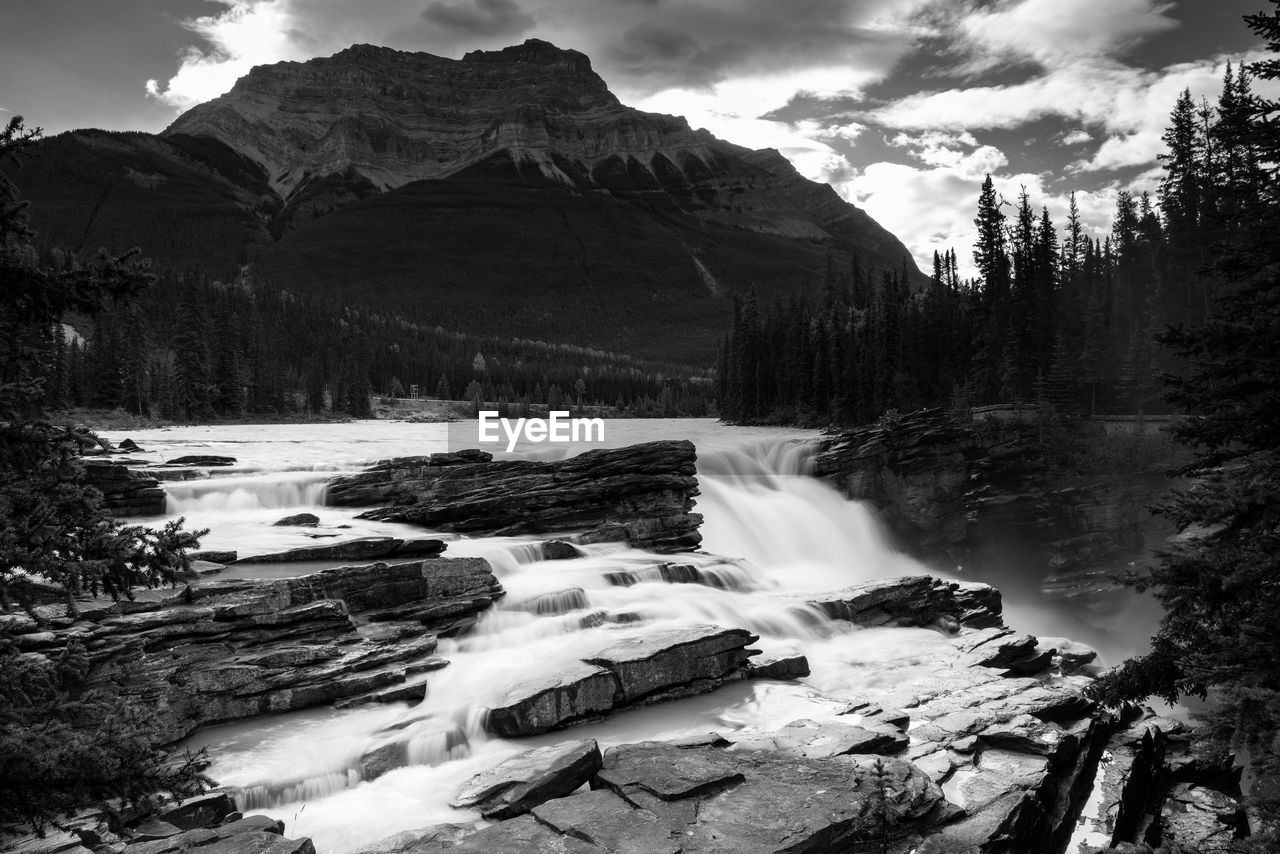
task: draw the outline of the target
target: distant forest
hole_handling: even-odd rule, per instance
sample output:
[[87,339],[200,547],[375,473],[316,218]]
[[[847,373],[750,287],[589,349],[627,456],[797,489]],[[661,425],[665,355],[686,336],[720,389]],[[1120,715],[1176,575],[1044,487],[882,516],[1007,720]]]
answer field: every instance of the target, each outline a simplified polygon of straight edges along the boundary
[[[614,407],[618,414],[645,416],[707,415],[714,387],[708,371],[635,360],[623,355],[533,341],[475,337],[417,323],[403,314],[389,316],[310,294],[289,292],[263,284],[223,284],[198,275],[161,273],[148,291],[83,323],[68,317],[76,334],[53,330],[45,404],[50,409],[93,408],[185,421],[290,413],[370,415],[373,396],[406,397],[414,384],[420,396],[496,404],[507,413],[526,414],[530,405]],[[74,267],[82,261],[58,249],[42,249],[41,264],[57,271]]]
[[741,302],[720,350],[717,389],[720,417],[737,423],[863,424],[893,410],[1019,402],[1053,407],[1060,413],[1156,414],[1171,411],[1161,398],[1161,376],[1175,370],[1172,353],[1156,341],[1165,329],[1203,325],[1216,299],[1214,277],[1204,275],[1205,265],[1259,185],[1259,161],[1245,133],[1253,103],[1248,72],[1228,67],[1217,106],[1195,102],[1187,90],[1178,98],[1164,137],[1163,179],[1155,198],[1119,190],[1110,234],[1099,240],[1085,234],[1073,194],[1065,228],[1060,230],[1044,207],[1037,211],[1024,189],[1014,204],[999,197],[988,175],[978,197],[973,257],[979,277],[961,281],[954,249],[934,256],[931,285],[917,292],[909,290],[905,273],[865,270],[855,260],[850,270],[829,270],[822,296],[759,305],[753,292]]

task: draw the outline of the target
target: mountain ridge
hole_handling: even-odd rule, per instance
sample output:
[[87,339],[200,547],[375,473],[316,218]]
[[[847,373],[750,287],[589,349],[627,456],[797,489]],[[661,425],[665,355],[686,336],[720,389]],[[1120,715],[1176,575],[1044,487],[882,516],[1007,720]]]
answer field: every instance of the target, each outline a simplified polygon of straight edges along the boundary
[[[709,365],[736,298],[754,286],[765,301],[859,274],[870,281],[882,270],[902,271],[917,284],[924,280],[900,241],[827,185],[808,180],[776,149],[753,150],[722,140],[679,117],[641,111],[622,105],[582,53],[533,39],[496,51],[472,51],[457,59],[358,44],[328,57],[254,67],[225,94],[186,112],[158,135],[78,131],[45,140],[46,163],[18,184],[33,200],[34,223],[52,242],[82,246],[139,244],[163,265],[373,299],[391,311],[413,306],[418,319],[482,334],[508,334]],[[78,180],[53,174],[65,166]]]

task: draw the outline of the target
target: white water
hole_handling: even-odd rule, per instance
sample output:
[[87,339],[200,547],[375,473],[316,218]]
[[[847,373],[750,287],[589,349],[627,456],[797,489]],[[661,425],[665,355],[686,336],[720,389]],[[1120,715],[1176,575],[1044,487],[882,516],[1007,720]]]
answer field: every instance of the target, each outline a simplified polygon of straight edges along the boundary
[[[863,579],[923,572],[925,568],[890,548],[874,513],[804,474],[811,431],[727,428],[706,420],[609,422],[609,444],[618,446],[655,438],[690,437],[699,449],[703,553],[663,557],[614,545],[591,546],[580,560],[542,562],[534,538],[452,538],[447,556],[486,556],[508,593],[464,638],[440,640],[440,653],[452,663],[429,677],[427,698],[415,706],[310,711],[211,728],[192,738],[192,746],[211,745],[214,778],[239,790],[243,806],[286,819],[288,835],[310,835],[324,854],[343,854],[397,831],[448,821],[474,821],[479,815],[447,806],[453,792],[470,776],[515,752],[564,739],[595,737],[603,746],[645,739],[751,728],[773,729],[797,718],[828,718],[843,706],[834,697],[882,695],[955,653],[937,632],[911,629],[852,630],[803,606],[803,593],[838,589]],[[321,507],[323,484],[335,471],[353,471],[372,459],[445,450],[446,435],[441,426],[367,422],[344,425],[185,428],[132,434],[135,441],[160,458],[194,453],[236,455],[239,464],[206,480],[169,484],[169,516],[186,515],[192,527],[212,529],[202,546],[253,553],[310,544],[307,534],[424,536],[420,528],[354,520],[355,510]],[[813,675],[797,682],[739,683],[707,695],[617,714],[606,721],[517,741],[487,737],[482,728],[484,714],[513,684],[562,670],[612,640],[665,627],[708,623],[748,629],[760,636],[759,649],[804,651]],[[407,740],[413,765],[364,782],[356,769],[362,753],[388,741]],[[693,564],[709,584],[667,584],[657,575],[658,562]],[[304,510],[320,516],[322,526],[312,531],[271,526],[279,517]],[[631,621],[601,625],[585,617],[603,614]],[[607,575],[628,573],[629,587],[612,584]]]

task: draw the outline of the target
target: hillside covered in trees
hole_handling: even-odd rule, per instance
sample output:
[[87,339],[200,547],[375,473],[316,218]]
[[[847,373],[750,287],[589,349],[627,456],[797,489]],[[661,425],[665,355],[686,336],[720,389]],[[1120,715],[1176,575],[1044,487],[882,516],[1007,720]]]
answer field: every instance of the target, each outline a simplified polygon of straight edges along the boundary
[[754,293],[742,300],[720,350],[717,393],[722,418],[741,423],[862,424],[892,410],[1018,402],[1048,404],[1065,413],[1160,413],[1172,411],[1161,397],[1160,375],[1175,369],[1173,354],[1155,341],[1162,329],[1201,326],[1213,311],[1219,280],[1203,271],[1212,251],[1228,234],[1250,196],[1258,193],[1261,164],[1254,144],[1242,133],[1255,109],[1248,70],[1229,66],[1217,104],[1195,103],[1187,91],[1176,101],[1165,136],[1164,179],[1154,194],[1118,191],[1110,234],[1097,239],[1085,233],[1073,195],[1067,222],[1058,224],[1023,191],[1014,202],[998,196],[989,175],[978,195],[973,255],[978,277],[961,280],[955,250],[935,254],[930,287],[913,290],[899,271],[829,268],[822,296],[759,303]]
[[[516,411],[532,404],[613,406],[618,412],[642,416],[708,413],[712,386],[709,376],[685,366],[654,363],[569,345],[472,336],[414,322],[412,309],[393,316],[315,296],[248,284],[229,285],[190,275],[161,274],[153,287],[138,298],[89,318],[69,317],[71,330],[56,328],[50,344],[46,405],[56,410],[82,406],[181,421],[291,414],[369,416],[372,396],[406,397],[414,384],[422,397],[489,402]],[[45,250],[43,262],[55,269],[73,269],[81,262],[59,250]]]

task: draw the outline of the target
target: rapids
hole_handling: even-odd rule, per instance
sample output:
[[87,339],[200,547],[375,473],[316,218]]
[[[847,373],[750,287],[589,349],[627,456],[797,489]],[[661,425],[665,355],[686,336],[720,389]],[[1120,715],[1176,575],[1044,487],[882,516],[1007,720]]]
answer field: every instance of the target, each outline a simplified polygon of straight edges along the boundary
[[[475,821],[479,814],[447,806],[454,791],[473,774],[514,753],[563,739],[596,738],[602,747],[645,739],[778,726],[796,718],[831,718],[842,706],[827,695],[860,694],[875,700],[877,692],[927,669],[949,646],[941,634],[917,628],[852,629],[796,602],[799,594],[839,589],[859,580],[932,571],[894,549],[872,509],[844,498],[806,473],[814,431],[725,427],[709,420],[608,421],[608,445],[619,446],[655,438],[688,437],[698,446],[703,548],[698,554],[660,556],[615,545],[589,546],[578,560],[542,562],[535,537],[467,538],[449,535],[448,555],[488,558],[507,593],[468,633],[440,641],[439,653],[451,664],[432,674],[422,703],[342,710],[318,709],[207,728],[189,739],[187,747],[210,747],[213,778],[237,790],[241,807],[286,820],[286,836],[311,836],[324,854],[345,854],[398,831],[449,821]],[[323,507],[324,484],[334,473],[354,471],[376,459],[446,450],[449,436],[442,425],[363,422],[356,424],[192,427],[131,433],[152,460],[199,453],[236,456],[236,466],[212,470],[206,479],[168,483],[167,519],[184,515],[192,528],[210,528],[201,547],[251,554],[309,544],[305,536],[425,535],[418,527],[354,520],[357,510]],[[521,740],[495,739],[482,729],[486,709],[512,680],[555,671],[596,638],[643,632],[647,627],[706,623],[745,628],[761,636],[757,649],[803,651],[813,675],[794,682],[738,682],[713,693],[617,714],[604,721]],[[1128,651],[1131,640],[1106,637],[1032,599],[1007,603],[1008,623],[1028,631],[1071,635],[1115,655]],[[392,736],[409,739],[412,765],[364,782],[356,769],[361,754]],[[695,565],[705,584],[666,584],[651,566],[658,560]],[[234,567],[224,576],[259,577],[313,572],[314,567]],[[279,517],[304,511],[320,516],[320,527],[309,531],[271,526]],[[583,617],[596,612],[628,616],[632,622],[583,628]],[[547,454],[547,448],[517,448],[515,455]],[[622,573],[630,584],[612,583]]]

